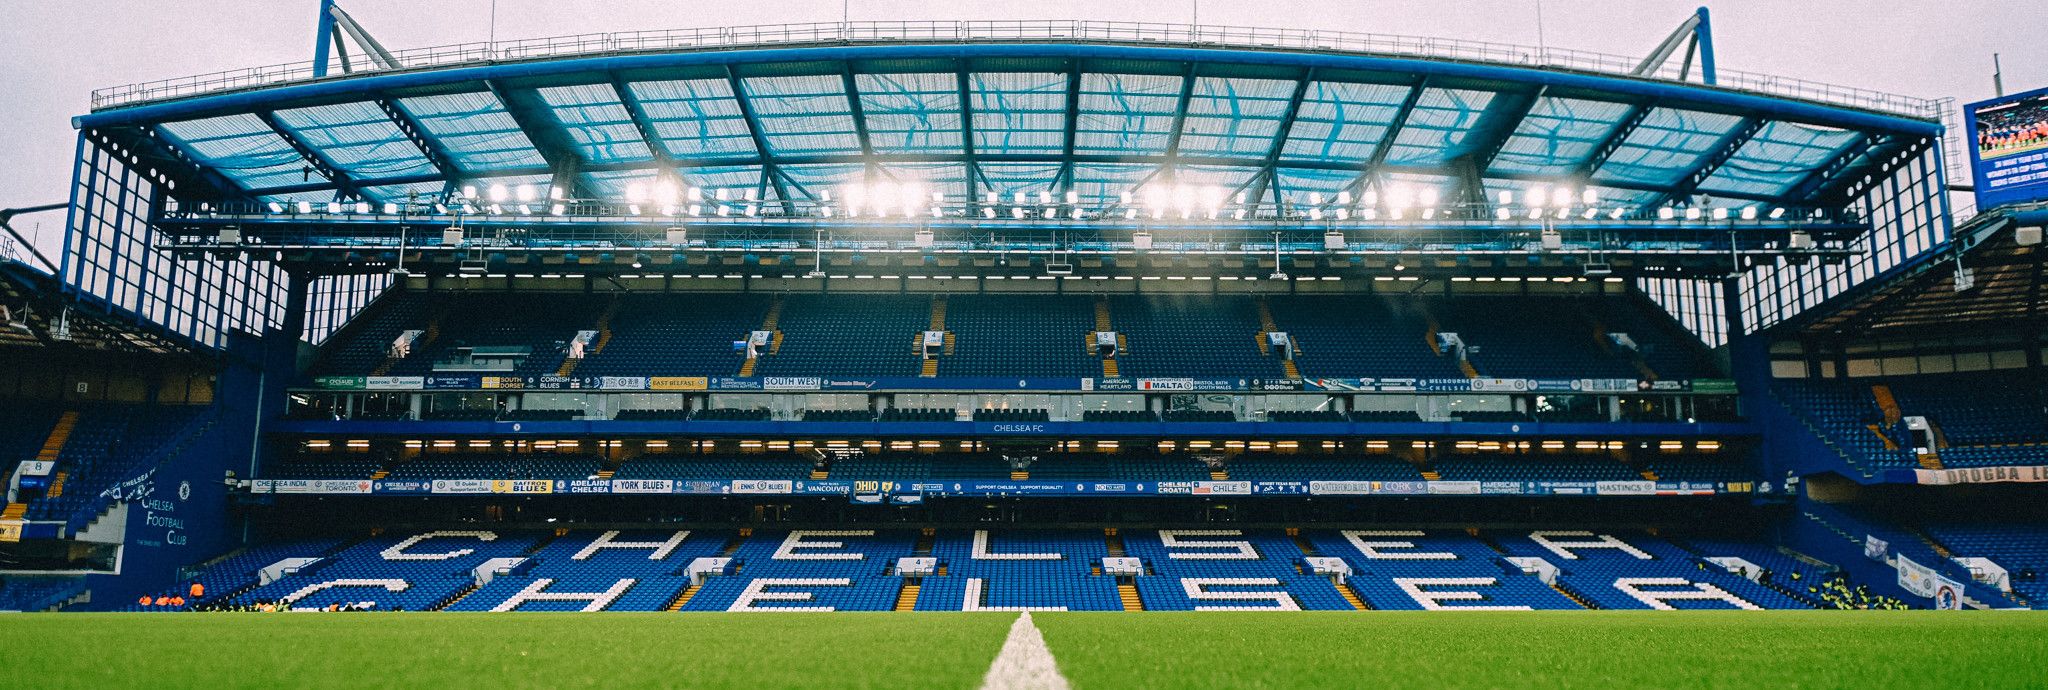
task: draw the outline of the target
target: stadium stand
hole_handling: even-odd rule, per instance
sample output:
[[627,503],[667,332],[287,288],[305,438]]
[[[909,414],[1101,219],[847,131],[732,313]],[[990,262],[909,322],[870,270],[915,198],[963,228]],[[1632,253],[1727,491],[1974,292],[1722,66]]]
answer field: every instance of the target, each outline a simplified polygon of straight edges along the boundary
[[[1614,534],[1574,531],[1331,530],[1149,529],[924,529],[714,530],[644,529],[487,530],[409,530],[360,539],[290,540],[259,546],[219,559],[194,578],[209,594],[180,607],[134,606],[131,610],[226,608],[284,601],[311,608],[372,602],[377,609],[476,611],[539,610],[1129,610],[1313,610],[1479,608],[1813,608],[1814,603],[1785,591],[1834,574],[1808,559],[1751,541],[1723,538],[1675,540],[1640,533]],[[1762,568],[1748,579],[1706,559],[1735,557]],[[1107,569],[1118,558],[1136,559],[1136,575]],[[1318,571],[1318,558],[1342,561],[1350,571]],[[903,559],[932,559],[917,572],[898,572]],[[1127,600],[1119,586],[1130,586],[1137,599]]]

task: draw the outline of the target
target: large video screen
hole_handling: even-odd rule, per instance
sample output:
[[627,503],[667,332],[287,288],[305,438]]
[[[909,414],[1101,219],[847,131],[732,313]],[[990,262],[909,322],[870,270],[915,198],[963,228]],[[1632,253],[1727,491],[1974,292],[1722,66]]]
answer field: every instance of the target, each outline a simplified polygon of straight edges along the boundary
[[1965,116],[1970,138],[1973,174],[1978,205],[1981,210],[2004,205],[2048,200],[2048,88],[1968,105]]

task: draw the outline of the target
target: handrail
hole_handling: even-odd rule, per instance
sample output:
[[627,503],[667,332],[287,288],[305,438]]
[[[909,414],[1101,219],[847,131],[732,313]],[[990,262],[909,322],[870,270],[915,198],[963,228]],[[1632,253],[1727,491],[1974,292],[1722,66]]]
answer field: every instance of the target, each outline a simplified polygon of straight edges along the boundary
[[[1492,63],[1632,76],[1639,59],[1597,52],[1463,40],[1342,31],[1079,20],[1004,20],[996,21],[910,21],[776,24],[709,28],[628,31],[462,44],[404,50],[393,53],[401,71],[554,57],[775,45],[950,42],[1013,42],[1072,41],[1330,51]],[[91,95],[94,110],[228,91],[316,81],[311,61],[248,68],[99,89]],[[1865,89],[1726,69],[1717,71],[1717,87],[1827,103],[1933,120],[1942,117],[1940,102]],[[1683,82],[1676,66],[1667,64],[1650,78]],[[328,79],[343,78],[336,57]]]

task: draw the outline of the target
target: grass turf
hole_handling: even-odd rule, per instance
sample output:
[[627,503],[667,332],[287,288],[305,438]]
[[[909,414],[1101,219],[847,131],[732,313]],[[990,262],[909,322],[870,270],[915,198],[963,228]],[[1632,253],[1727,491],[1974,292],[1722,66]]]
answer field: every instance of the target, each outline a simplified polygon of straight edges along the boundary
[[[2040,687],[2048,663],[2048,617],[2024,612],[1756,612],[1232,613],[1034,613],[1063,673],[1079,688],[1298,687],[1889,687]],[[996,655],[1015,614],[712,614],[32,614],[0,616],[0,668],[32,687],[898,687],[973,688]]]

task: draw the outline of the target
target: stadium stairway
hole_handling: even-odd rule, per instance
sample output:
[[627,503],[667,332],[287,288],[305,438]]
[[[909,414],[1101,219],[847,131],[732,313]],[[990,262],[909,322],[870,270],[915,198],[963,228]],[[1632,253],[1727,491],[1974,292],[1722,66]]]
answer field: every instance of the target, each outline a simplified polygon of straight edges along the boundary
[[570,377],[585,358],[601,353],[612,337],[611,322],[618,312],[621,300],[615,293],[600,314],[595,324],[595,329],[598,334],[596,339],[583,357],[565,357],[555,374],[559,377]]
[[[779,329],[779,320],[784,304],[783,298],[778,294],[771,303],[765,315],[761,326],[758,330],[771,332],[771,339],[768,354],[772,355],[778,352],[784,336]],[[738,377],[752,377],[758,364],[757,357],[748,357],[743,363],[738,373]]]

